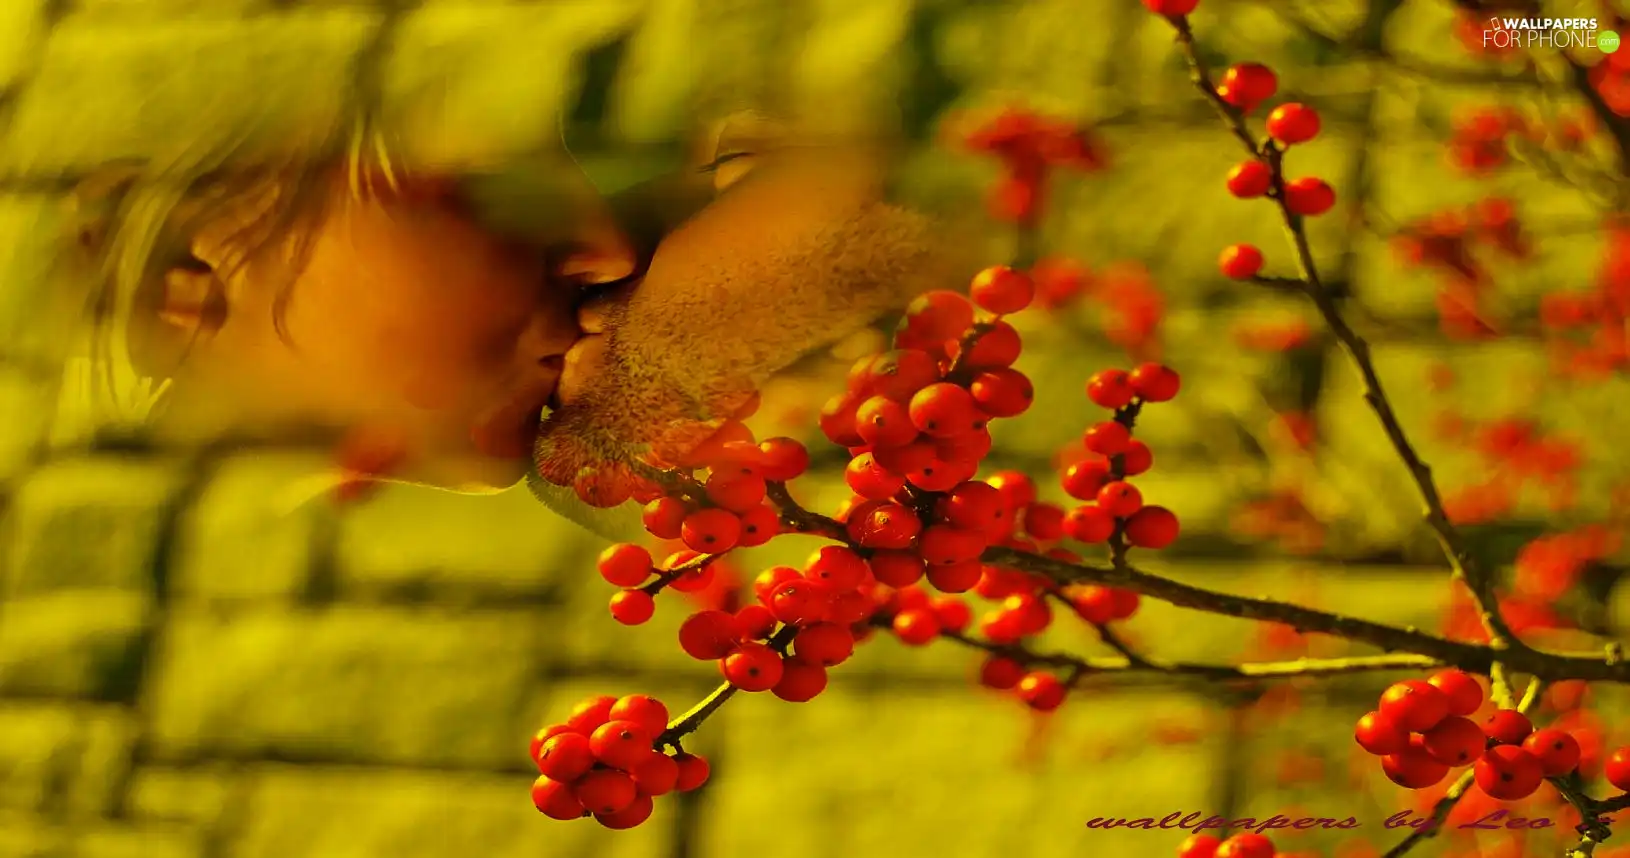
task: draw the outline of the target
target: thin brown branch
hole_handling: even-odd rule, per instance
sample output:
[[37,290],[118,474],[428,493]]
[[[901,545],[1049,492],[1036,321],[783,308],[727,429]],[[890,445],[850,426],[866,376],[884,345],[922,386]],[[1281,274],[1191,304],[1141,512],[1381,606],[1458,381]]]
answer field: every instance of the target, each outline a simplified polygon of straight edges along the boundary
[[1500,651],[1486,645],[1456,641],[1424,633],[1412,627],[1399,627],[1269,599],[1247,597],[1210,590],[1140,571],[1132,565],[1122,570],[1066,562],[1029,552],[1000,547],[988,549],[982,558],[985,563],[1043,575],[1062,585],[1088,583],[1125,588],[1172,605],[1225,616],[1282,623],[1305,633],[1319,633],[1370,644],[1388,652],[1412,652],[1442,663],[1487,676],[1496,659],[1507,663],[1516,671],[1550,680],[1579,679],[1630,683],[1630,664],[1609,654],[1553,653],[1531,649]]
[[[690,709],[670,722],[667,728],[655,741],[656,747],[669,747],[679,751],[682,738],[696,731],[709,718],[722,708],[727,701],[740,690],[732,684],[725,681]],[[797,634],[798,627],[787,625],[780,628],[767,642],[768,646],[782,652]]]
[[[1441,664],[1428,657],[1408,654],[1320,659],[1307,658],[1276,662],[1261,662],[1232,665],[1156,661],[1143,657],[1085,657],[1065,653],[1034,650],[1019,644],[998,644],[961,632],[942,630],[939,637],[965,647],[1012,660],[1026,666],[1061,669],[1075,676],[1103,674],[1161,674],[1217,681],[1257,681],[1429,669]],[[893,615],[879,613],[870,620],[874,626],[884,629],[892,627]]]
[[1270,142],[1258,146],[1247,128],[1242,113],[1222,98],[1198,53],[1187,18],[1170,19],[1177,33],[1177,42],[1188,64],[1194,84],[1217,109],[1229,130],[1253,156],[1261,159],[1272,169],[1272,196],[1297,259],[1297,266],[1307,294],[1357,369],[1365,390],[1365,399],[1377,417],[1396,454],[1403,461],[1422,500],[1427,525],[1438,538],[1454,574],[1473,593],[1480,619],[1489,634],[1491,648],[1516,652],[1528,649],[1513,633],[1500,614],[1492,576],[1477,561],[1446,514],[1439,491],[1430,470],[1412,445],[1391,405],[1372,360],[1368,342],[1358,335],[1346,321],[1335,299],[1322,281],[1300,216],[1291,210],[1284,192],[1283,151]]

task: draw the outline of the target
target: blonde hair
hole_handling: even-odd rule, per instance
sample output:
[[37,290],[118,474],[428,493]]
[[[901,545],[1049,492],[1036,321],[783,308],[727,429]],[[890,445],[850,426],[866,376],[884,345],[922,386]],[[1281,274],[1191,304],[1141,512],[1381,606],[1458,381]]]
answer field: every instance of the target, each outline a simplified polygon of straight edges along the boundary
[[145,309],[141,302],[168,269],[193,259],[192,238],[209,229],[223,258],[213,261],[220,281],[252,262],[273,261],[282,266],[273,317],[279,336],[289,341],[283,317],[309,250],[310,227],[326,212],[341,186],[356,201],[399,190],[407,172],[392,158],[384,135],[359,127],[339,157],[294,157],[235,163],[152,164],[130,168],[112,168],[79,184],[69,199],[68,246],[59,261],[58,277],[71,279],[70,292],[84,297],[80,331],[68,357],[54,433],[56,441],[83,441],[111,431],[121,435],[140,431],[161,407],[171,379],[143,374],[132,357],[130,335]]

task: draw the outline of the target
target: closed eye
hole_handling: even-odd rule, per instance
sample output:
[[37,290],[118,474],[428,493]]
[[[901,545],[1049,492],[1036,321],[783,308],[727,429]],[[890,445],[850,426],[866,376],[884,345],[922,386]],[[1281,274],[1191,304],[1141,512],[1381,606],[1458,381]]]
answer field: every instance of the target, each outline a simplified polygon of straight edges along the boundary
[[729,152],[719,155],[712,161],[698,168],[698,172],[704,174],[717,173],[721,167],[734,161],[753,156],[752,152]]
[[752,172],[756,163],[756,153],[744,151],[727,151],[699,169],[704,174],[711,174],[715,195],[721,194]]

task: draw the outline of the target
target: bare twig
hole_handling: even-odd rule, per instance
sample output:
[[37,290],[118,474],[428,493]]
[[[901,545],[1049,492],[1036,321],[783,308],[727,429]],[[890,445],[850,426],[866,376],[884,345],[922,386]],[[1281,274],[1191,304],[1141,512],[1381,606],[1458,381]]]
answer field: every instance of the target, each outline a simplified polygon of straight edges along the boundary
[[1513,633],[1500,614],[1493,578],[1478,562],[1446,514],[1439,491],[1430,470],[1412,445],[1389,401],[1370,354],[1370,345],[1349,326],[1332,295],[1321,280],[1300,216],[1290,209],[1284,189],[1283,162],[1284,151],[1271,141],[1257,143],[1246,126],[1243,114],[1222,98],[1196,48],[1193,33],[1185,16],[1169,18],[1177,34],[1177,42],[1189,66],[1194,84],[1219,113],[1229,131],[1249,153],[1269,166],[1272,176],[1271,193],[1294,251],[1303,288],[1357,369],[1365,391],[1365,399],[1377,417],[1393,449],[1405,465],[1422,500],[1427,525],[1438,538],[1454,574],[1472,593],[1493,649],[1517,651],[1529,649]]

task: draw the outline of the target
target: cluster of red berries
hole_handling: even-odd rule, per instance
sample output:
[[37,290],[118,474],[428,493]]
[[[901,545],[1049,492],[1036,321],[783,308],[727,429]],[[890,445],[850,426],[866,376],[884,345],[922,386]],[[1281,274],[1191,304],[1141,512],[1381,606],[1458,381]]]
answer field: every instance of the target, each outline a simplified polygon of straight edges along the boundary
[[1223,839],[1211,834],[1199,833],[1190,836],[1179,845],[1177,858],[1273,858],[1278,854],[1275,846],[1267,836],[1254,832],[1242,832]]
[[[1230,194],[1239,199],[1269,198],[1282,201],[1287,210],[1298,216],[1319,216],[1333,208],[1336,198],[1334,190],[1322,179],[1312,176],[1286,180],[1278,174],[1278,154],[1265,151],[1232,167],[1226,178],[1226,186]],[[1216,86],[1217,96],[1243,114],[1251,113],[1278,92],[1278,78],[1271,69],[1259,63],[1241,63],[1228,68]],[[1314,108],[1300,102],[1287,102],[1277,106],[1266,116],[1265,129],[1280,151],[1315,140],[1322,128],[1322,119]],[[1258,275],[1264,263],[1262,251],[1253,245],[1241,243],[1225,248],[1219,258],[1219,270],[1230,279],[1246,279]]]
[[[908,307],[890,351],[857,362],[843,391],[824,406],[819,422],[823,435],[850,450],[844,478],[855,496],[833,517],[848,544],[817,549],[802,567],[778,566],[762,571],[751,585],[757,601],[733,611],[712,608],[692,613],[680,626],[680,645],[694,659],[716,661],[725,680],[743,691],[766,691],[791,702],[808,701],[825,690],[828,669],[846,661],[873,625],[884,625],[906,645],[920,645],[970,626],[974,611],[954,594],[971,592],[1001,604],[980,618],[980,630],[992,644],[1012,644],[1044,630],[1053,618],[1046,597],[1060,598],[1089,622],[1102,624],[1129,618],[1138,605],[1136,593],[1103,587],[1061,587],[1039,576],[985,564],[981,558],[990,546],[1045,552],[1056,559],[1079,559],[1056,544],[1066,538],[1119,547],[1164,548],[1178,536],[1178,519],[1166,508],[1147,504],[1128,478],[1149,470],[1153,454],[1130,430],[1144,404],[1171,400],[1181,387],[1177,373],[1160,364],[1100,372],[1086,385],[1089,398],[1117,414],[1085,430],[1081,455],[1062,469],[1062,488],[1082,503],[1071,510],[1040,500],[1033,479],[1012,470],[973,479],[991,446],[989,421],[1024,413],[1035,398],[1029,378],[1012,367],[1021,349],[1017,331],[1001,317],[1028,308],[1038,293],[1033,277],[999,265],[976,274],[967,296],[944,290],[925,294]],[[643,623],[654,614],[654,595],[666,588],[690,592],[708,587],[712,560],[736,548],[757,545],[779,532],[780,520],[766,499],[770,485],[801,475],[809,461],[807,449],[787,438],[755,445],[749,432],[718,446],[704,480],[647,502],[645,528],[660,539],[680,539],[688,547],[657,564],[648,550],[633,544],[612,545],[599,557],[599,574],[622,590],[612,598],[612,615],[626,624]],[[991,658],[979,677],[985,686],[1012,691],[1031,708],[1051,711],[1063,700],[1063,681],[1007,658]]]
[[1615,219],[1605,230],[1606,253],[1596,287],[1586,292],[1548,294],[1542,300],[1542,321],[1554,339],[1550,342],[1556,371],[1574,378],[1600,379],[1630,368],[1630,266],[1630,223]]
[[966,133],[960,142],[971,151],[995,157],[1002,166],[1002,177],[993,185],[987,202],[993,217],[1030,226],[1043,208],[1047,177],[1052,169],[1059,168],[1080,172],[1095,172],[1108,167],[1108,156],[1103,143],[1090,131],[1074,123],[1016,107],[1009,107]]
[[[1546,778],[1560,777],[1578,769],[1582,746],[1568,731],[1552,728],[1536,729],[1527,716],[1514,709],[1495,709],[1480,725],[1469,718],[1484,705],[1484,690],[1475,678],[1458,670],[1444,670],[1425,680],[1408,680],[1394,684],[1382,694],[1378,708],[1358,719],[1354,738],[1365,751],[1381,757],[1382,769],[1391,782],[1409,789],[1424,789],[1442,782],[1451,769],[1471,765],[1476,785],[1489,797],[1499,800],[1519,800],[1534,794]],[[1621,790],[1630,788],[1630,748],[1608,758],[1608,781]],[[1615,771],[1614,758],[1622,760]]]
[[668,726],[669,711],[661,701],[641,694],[621,697],[597,696],[580,702],[564,722],[543,727],[531,740],[530,754],[540,773],[530,790],[535,807],[542,813],[558,821],[591,817],[607,828],[619,830],[637,827],[652,816],[655,798],[676,791],[685,792],[697,789],[707,781],[710,770],[705,758],[681,751],[671,755],[663,751],[662,737]]

